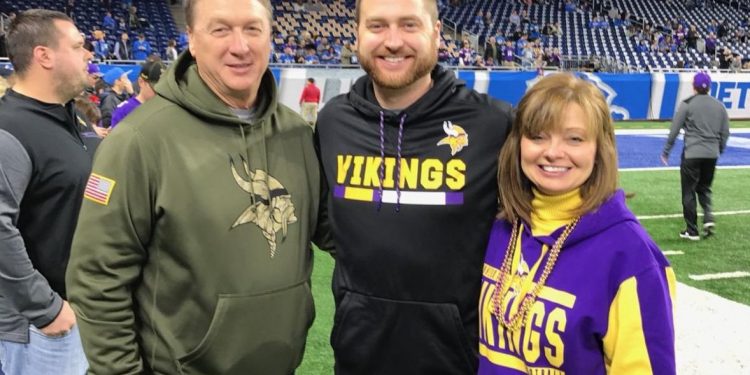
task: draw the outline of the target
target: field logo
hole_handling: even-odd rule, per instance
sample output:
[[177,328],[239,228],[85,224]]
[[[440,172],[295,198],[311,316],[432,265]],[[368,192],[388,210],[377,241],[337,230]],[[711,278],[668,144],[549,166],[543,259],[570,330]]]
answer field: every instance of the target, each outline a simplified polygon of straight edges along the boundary
[[[593,84],[600,89],[610,109],[610,112],[614,120],[630,120],[630,111],[623,107],[613,104],[614,99],[618,96],[617,92],[610,86],[603,81],[599,77],[592,73],[582,72],[577,72],[576,76]],[[542,78],[537,76],[534,79],[526,81],[527,90]],[[553,75],[557,73],[549,73]]]

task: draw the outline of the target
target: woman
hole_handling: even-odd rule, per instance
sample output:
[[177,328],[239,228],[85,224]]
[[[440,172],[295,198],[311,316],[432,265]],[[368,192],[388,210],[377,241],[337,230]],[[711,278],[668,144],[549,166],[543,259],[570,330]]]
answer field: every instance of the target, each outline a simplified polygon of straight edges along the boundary
[[500,218],[493,227],[485,259],[480,300],[480,374],[675,374],[673,310],[674,275],[666,259],[626,206],[623,192],[617,189],[617,160],[613,127],[608,107],[600,91],[594,86],[569,74],[554,74],[540,80],[521,100],[512,130],[499,158]]

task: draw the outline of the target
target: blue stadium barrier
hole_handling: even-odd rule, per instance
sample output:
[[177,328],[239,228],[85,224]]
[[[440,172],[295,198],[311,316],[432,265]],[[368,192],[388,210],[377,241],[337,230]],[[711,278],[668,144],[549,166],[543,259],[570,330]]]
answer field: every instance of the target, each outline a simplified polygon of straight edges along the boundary
[[[622,74],[577,72],[578,76],[593,83],[601,90],[610,106],[612,117],[616,120],[670,120],[678,108],[680,102],[693,95],[692,82],[693,73],[644,73]],[[280,101],[295,110],[299,110],[299,96],[308,77],[315,78],[317,87],[321,87],[324,107],[326,101],[334,96],[348,92],[351,86],[365,72],[359,69],[285,68],[275,66],[271,69],[279,87]],[[465,81],[470,88],[517,105],[523,95],[540,77],[534,72],[517,72],[474,70],[456,70],[457,77]],[[730,73],[711,73],[713,81],[710,94],[725,104],[731,119],[750,119],[750,75]],[[131,80],[136,80],[140,70],[140,65],[109,65],[103,64],[99,66],[103,73],[116,66],[128,71]]]

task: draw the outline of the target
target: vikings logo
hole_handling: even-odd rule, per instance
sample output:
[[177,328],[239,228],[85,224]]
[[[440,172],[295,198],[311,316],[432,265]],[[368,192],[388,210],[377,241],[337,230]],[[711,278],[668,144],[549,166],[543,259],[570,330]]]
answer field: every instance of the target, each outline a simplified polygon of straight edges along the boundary
[[243,224],[252,223],[258,226],[269,243],[271,258],[275,256],[277,244],[276,234],[280,229],[284,238],[288,230],[288,225],[297,221],[294,211],[294,207],[289,193],[279,181],[262,170],[250,171],[248,163],[242,158],[242,162],[247,179],[240,176],[231,157],[230,164],[233,177],[240,188],[251,195],[251,204],[236,220],[232,225],[231,229]]
[[469,145],[468,135],[462,127],[458,125],[453,125],[451,121],[444,121],[443,128],[447,136],[439,141],[437,144],[438,146],[443,145],[449,145],[451,149],[451,155],[454,156],[465,147]]

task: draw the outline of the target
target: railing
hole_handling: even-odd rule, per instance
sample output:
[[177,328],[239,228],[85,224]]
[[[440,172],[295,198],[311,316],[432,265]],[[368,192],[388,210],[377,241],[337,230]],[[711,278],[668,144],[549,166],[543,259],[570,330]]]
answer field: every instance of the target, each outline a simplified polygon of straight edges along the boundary
[[565,55],[560,57],[561,68],[562,70],[571,71],[586,71],[599,72],[622,73],[635,71],[636,69],[612,57],[592,55],[588,56],[572,55]]

